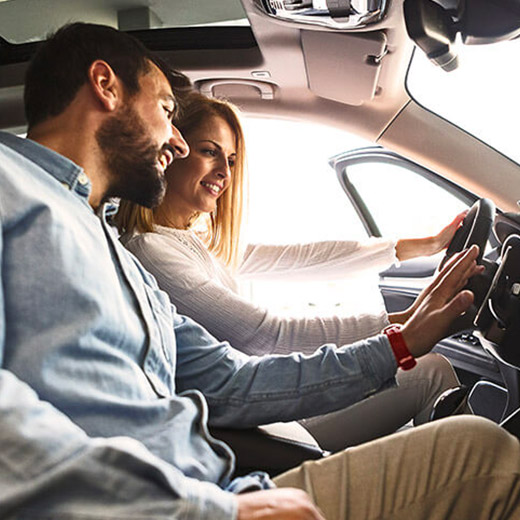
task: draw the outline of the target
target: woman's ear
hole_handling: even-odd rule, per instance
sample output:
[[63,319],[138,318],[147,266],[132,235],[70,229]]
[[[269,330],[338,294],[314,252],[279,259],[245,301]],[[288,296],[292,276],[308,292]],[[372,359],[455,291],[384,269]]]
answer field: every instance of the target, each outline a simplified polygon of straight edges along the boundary
[[94,96],[99,102],[104,109],[111,112],[116,110],[122,99],[122,84],[109,64],[102,60],[95,60],[88,69],[88,80]]

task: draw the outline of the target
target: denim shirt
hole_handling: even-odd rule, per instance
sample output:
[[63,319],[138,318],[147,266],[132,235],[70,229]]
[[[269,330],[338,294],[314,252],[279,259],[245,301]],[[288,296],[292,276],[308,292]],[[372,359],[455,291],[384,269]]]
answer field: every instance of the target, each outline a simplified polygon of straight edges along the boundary
[[[229,447],[209,435],[206,425],[246,427],[276,421],[285,421],[316,415],[345,407],[395,383],[396,363],[385,335],[340,348],[325,344],[312,355],[250,357],[219,341],[187,317],[178,315],[151,275],[120,244],[106,220],[106,205],[95,214],[88,202],[92,184],[82,169],[66,158],[34,142],[0,132],[0,218],[3,232],[0,247],[2,272],[0,365],[31,386],[42,400],[49,402],[91,437],[127,436],[142,442],[154,456],[176,470],[167,483],[172,487],[177,518],[234,518],[234,501],[221,489],[242,490],[242,484],[230,481],[234,470],[234,457]],[[106,487],[98,499],[106,502],[113,489],[109,479],[97,485]],[[246,482],[257,482],[259,487],[269,487],[269,479],[253,475]]]

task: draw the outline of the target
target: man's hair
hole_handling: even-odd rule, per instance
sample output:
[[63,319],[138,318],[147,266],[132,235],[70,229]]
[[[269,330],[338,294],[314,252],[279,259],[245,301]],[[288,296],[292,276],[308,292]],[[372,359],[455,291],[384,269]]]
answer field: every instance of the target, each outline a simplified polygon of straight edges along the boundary
[[165,65],[148,51],[141,42],[129,35],[107,26],[83,23],[73,23],[62,27],[43,44],[31,62],[26,74],[24,99],[26,117],[29,128],[59,114],[70,104],[79,90],[88,81],[88,70],[91,64],[98,59],[106,61],[112,68],[125,87],[128,94],[132,95],[138,92],[140,75],[149,69],[151,62],[157,65],[163,72],[167,72]]

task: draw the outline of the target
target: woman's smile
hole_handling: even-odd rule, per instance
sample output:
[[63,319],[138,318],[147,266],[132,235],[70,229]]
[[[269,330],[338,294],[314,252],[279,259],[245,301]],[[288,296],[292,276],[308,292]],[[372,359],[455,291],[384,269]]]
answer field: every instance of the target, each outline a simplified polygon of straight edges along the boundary
[[217,197],[220,195],[222,190],[223,190],[223,186],[205,181],[201,181],[201,185],[207,189],[207,191]]

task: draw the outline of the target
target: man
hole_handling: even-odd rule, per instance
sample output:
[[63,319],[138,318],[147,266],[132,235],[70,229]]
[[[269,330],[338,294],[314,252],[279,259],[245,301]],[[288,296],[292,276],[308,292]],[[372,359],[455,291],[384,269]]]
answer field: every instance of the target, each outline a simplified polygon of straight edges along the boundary
[[[151,207],[162,197],[164,171],[171,160],[188,155],[188,146],[171,122],[176,104],[163,66],[131,37],[102,26],[75,24],[62,29],[42,47],[27,72],[25,100],[29,129],[27,141],[3,133],[0,138],[0,213],[2,225],[2,335],[3,367],[31,386],[53,408],[42,403],[6,371],[1,374],[12,394],[27,403],[20,408],[7,404],[11,447],[5,464],[11,476],[0,497],[10,508],[30,507],[30,517],[132,518],[124,499],[135,505],[134,517],[199,519],[386,518],[513,518],[520,513],[520,449],[518,441],[488,421],[470,417],[439,422],[303,465],[275,479],[278,490],[263,472],[233,480],[234,459],[229,447],[208,435],[207,424],[244,427],[301,418],[342,408],[394,384],[398,361],[405,363],[428,352],[472,301],[471,293],[460,289],[476,271],[476,248],[458,256],[442,273],[420,307],[401,330],[337,349],[325,345],[311,356],[248,357],[217,341],[193,321],[178,315],[150,275],[119,244],[106,222],[107,199],[117,195]],[[82,433],[103,438],[125,435],[143,443],[149,451],[134,443],[89,439]],[[20,477],[31,486],[32,494],[16,495]],[[55,486],[63,482],[68,493],[61,500]],[[31,432],[30,424],[45,426],[40,433]],[[58,417],[63,434],[48,419]],[[80,427],[72,426],[58,409]]]

